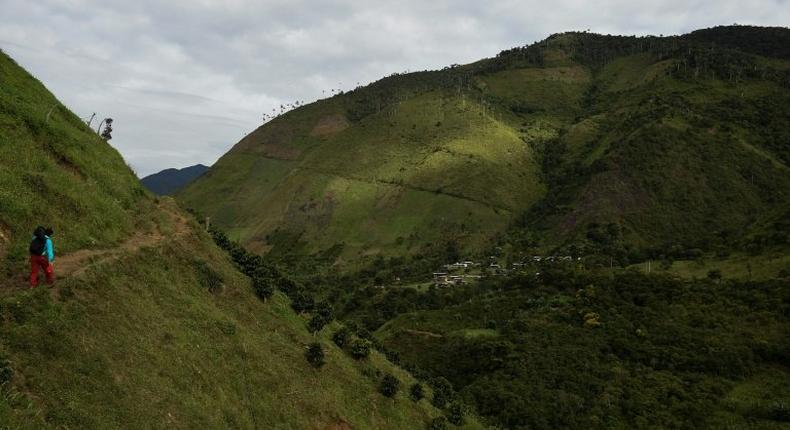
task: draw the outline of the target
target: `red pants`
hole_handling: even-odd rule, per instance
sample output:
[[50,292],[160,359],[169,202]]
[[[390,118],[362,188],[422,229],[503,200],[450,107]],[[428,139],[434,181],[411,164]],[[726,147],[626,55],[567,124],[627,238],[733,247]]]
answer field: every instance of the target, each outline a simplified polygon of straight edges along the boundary
[[53,267],[48,260],[47,256],[31,256],[30,259],[31,268],[30,279],[30,287],[32,288],[38,285],[38,272],[39,268],[45,272],[47,283],[52,284],[54,279],[54,272]]

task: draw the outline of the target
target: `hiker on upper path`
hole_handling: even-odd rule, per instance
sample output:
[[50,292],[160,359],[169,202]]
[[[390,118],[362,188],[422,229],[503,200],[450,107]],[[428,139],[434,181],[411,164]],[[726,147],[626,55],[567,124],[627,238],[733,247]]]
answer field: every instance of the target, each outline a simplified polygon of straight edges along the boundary
[[46,276],[46,280],[48,284],[52,284],[54,280],[54,270],[52,264],[55,258],[54,249],[51,238],[53,231],[51,228],[45,228],[40,226],[35,229],[32,240],[29,247],[31,268],[30,279],[30,289],[35,288],[38,284],[38,273],[39,269],[43,270]]

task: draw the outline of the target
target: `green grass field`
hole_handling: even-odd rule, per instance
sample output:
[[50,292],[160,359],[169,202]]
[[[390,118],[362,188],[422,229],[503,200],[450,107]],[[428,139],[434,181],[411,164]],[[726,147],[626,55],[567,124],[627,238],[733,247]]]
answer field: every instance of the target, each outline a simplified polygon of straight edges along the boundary
[[[278,230],[291,231],[307,244],[306,251],[314,252],[342,242],[346,247],[342,258],[353,259],[373,252],[394,255],[418,251],[424,245],[455,237],[479,248],[496,232],[504,229],[511,217],[541,197],[545,191],[536,174],[535,157],[531,149],[520,140],[519,133],[507,124],[484,112],[478,104],[439,92],[433,92],[406,100],[388,111],[366,117],[357,125],[320,138],[309,135],[310,127],[304,127],[302,116],[295,112],[275,121],[284,122],[294,116],[293,141],[268,144],[267,128],[261,129],[221,159],[206,179],[190,187],[179,196],[182,201],[217,220],[221,225],[254,249],[268,250],[266,235]],[[324,117],[331,116],[335,105],[327,102]],[[206,195],[215,193],[229,196],[222,199],[205,199]],[[305,119],[318,123],[323,117],[312,115]],[[264,142],[254,147],[255,138]],[[299,138],[299,129],[308,134]],[[262,152],[276,155],[261,156]]]
[[[790,272],[790,257],[785,253],[771,252],[755,256],[740,254],[722,258],[712,257],[703,258],[696,260],[687,260],[675,261],[667,268],[662,267],[659,262],[651,262],[651,272],[672,274],[687,278],[706,278],[711,272],[718,271],[722,278],[744,280],[763,280],[783,277],[787,277]],[[646,273],[647,263],[642,263],[629,267]]]

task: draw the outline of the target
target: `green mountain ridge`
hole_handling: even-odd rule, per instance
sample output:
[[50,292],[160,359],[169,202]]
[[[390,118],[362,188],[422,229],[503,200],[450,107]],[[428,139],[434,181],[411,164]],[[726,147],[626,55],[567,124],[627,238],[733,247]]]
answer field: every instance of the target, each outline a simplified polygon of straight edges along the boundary
[[[180,201],[206,215],[251,249],[277,256],[328,253],[341,265],[354,265],[370,256],[420,256],[457,247],[461,253],[479,253],[514,240],[519,251],[568,249],[575,254],[604,253],[634,262],[670,247],[708,251],[745,248],[748,231],[771,212],[788,207],[789,184],[787,143],[790,66],[785,46],[790,40],[790,29],[738,26],[711,28],[673,37],[627,37],[565,32],[526,47],[501,52],[497,57],[441,70],[390,76],[374,83],[288,112],[249,134],[215,164],[209,172],[177,195]],[[606,248],[590,238],[600,228],[610,228],[617,244]],[[774,230],[760,247],[787,246],[786,234]]]
[[[443,413],[425,401],[413,402],[404,392],[416,380],[375,351],[366,359],[356,360],[330,340],[337,322],[314,335],[307,330],[308,313],[294,313],[287,297],[279,291],[265,301],[257,298],[250,281],[197,223],[186,216],[170,198],[159,199],[145,192],[118,152],[97,136],[35,79],[0,51],[0,428],[21,429],[64,428],[222,428],[311,429],[420,428]],[[27,290],[27,247],[32,229],[39,223],[54,226],[56,284]],[[306,346],[314,342],[322,344],[327,364],[317,370],[305,358]],[[393,374],[403,389],[391,399],[378,392],[384,374]],[[464,428],[482,428],[472,416]]]
[[171,195],[173,194],[194,180],[208,170],[207,166],[200,164],[179,169],[171,168],[149,175],[140,179],[141,183],[151,192],[158,195]]

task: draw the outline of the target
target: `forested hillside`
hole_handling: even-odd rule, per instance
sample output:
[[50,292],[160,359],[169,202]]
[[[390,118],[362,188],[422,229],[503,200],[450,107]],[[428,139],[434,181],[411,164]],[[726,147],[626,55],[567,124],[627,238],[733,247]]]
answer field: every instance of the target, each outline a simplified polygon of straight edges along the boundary
[[[265,279],[260,274],[265,264],[223,241],[223,249],[169,198],[155,198],[144,190],[119,154],[8,56],[0,52],[0,428],[24,429],[193,428],[405,429],[422,428],[445,414],[425,401],[411,401],[406,390],[417,381],[370,348],[368,343],[350,334],[344,349],[330,339],[337,326],[330,307],[299,307],[274,286],[286,285],[288,280],[268,265]],[[27,289],[27,252],[32,230],[39,224],[54,227],[56,283]],[[482,428],[472,416],[465,417],[465,428]],[[320,308],[320,328],[307,322],[314,319]]]
[[790,115],[785,107],[790,101],[790,65],[786,53],[790,29],[735,26],[719,27],[671,37],[631,37],[576,33],[557,34],[535,44],[501,52],[497,57],[442,70],[390,76],[372,84],[293,110],[267,123],[243,139],[204,176],[179,195],[185,204],[216,220],[220,226],[252,249],[276,257],[314,255],[348,267],[376,257],[425,256],[485,253],[497,246],[511,246],[520,254],[561,252],[612,257],[624,265],[659,257],[683,258],[690,253],[759,252],[787,246],[786,230],[768,221],[787,211],[790,186],[787,145]]
[[600,428],[751,428],[780,429],[790,424],[790,376],[786,364],[790,358],[787,315],[790,289],[787,279],[756,282],[738,282],[715,279],[684,281],[671,277],[630,273],[608,278],[564,266],[540,266],[540,276],[526,270],[517,276],[491,280],[463,288],[422,292],[397,290],[378,298],[368,298],[364,307],[351,304],[345,317],[369,326],[382,311],[397,316],[377,329],[374,336],[405,366],[427,377],[446,378],[461,398],[494,423],[511,429]]

